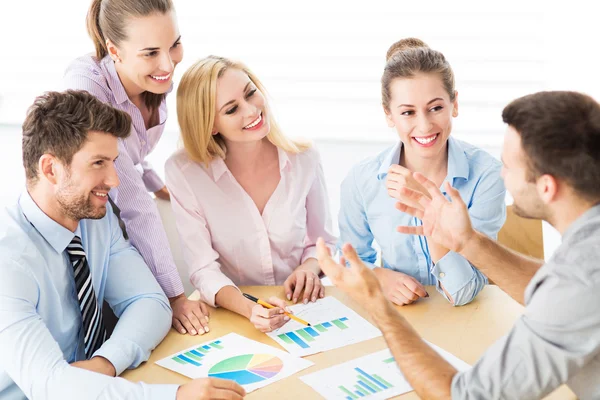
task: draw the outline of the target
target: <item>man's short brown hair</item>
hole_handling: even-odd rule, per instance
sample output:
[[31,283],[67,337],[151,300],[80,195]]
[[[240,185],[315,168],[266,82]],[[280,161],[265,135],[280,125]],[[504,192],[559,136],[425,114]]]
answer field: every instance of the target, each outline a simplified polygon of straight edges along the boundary
[[118,138],[127,138],[131,128],[131,118],[126,112],[118,110],[102,102],[92,95],[84,91],[68,90],[64,92],[47,92],[43,95],[36,98],[33,104],[28,110],[26,118],[22,126],[23,133],[22,146],[22,156],[28,184],[37,182],[38,176],[38,164],[40,157],[44,154],[52,154],[69,167],[74,155],[83,147],[87,139],[88,132],[95,131],[104,132]]
[[600,201],[600,105],[591,97],[577,92],[561,91],[547,91],[528,95],[515,100],[505,107],[502,114],[503,121],[516,130],[520,135],[523,149],[528,159],[529,177],[532,181],[545,173],[565,181],[582,197],[593,202]]

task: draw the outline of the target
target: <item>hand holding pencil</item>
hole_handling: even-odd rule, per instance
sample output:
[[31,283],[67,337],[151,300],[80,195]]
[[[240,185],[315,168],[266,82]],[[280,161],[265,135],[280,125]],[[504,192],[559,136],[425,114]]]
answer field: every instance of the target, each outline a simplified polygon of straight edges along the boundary
[[308,323],[294,316],[289,309],[284,301],[276,297],[270,297],[267,301],[260,299],[248,294],[244,293],[243,296],[257,304],[252,309],[252,313],[250,320],[255,326],[259,330],[262,332],[269,332],[282,326],[288,321],[293,318],[304,324],[308,324]]

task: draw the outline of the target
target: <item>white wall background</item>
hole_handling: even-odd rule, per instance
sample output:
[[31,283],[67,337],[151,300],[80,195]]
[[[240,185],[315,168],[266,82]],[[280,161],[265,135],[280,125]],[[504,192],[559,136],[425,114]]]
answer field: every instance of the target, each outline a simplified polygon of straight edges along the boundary
[[[262,79],[271,94],[271,103],[282,126],[289,135],[312,138],[321,150],[330,194],[330,203],[334,216],[339,208],[339,184],[353,163],[386,147],[396,140],[395,132],[386,127],[380,104],[380,78],[388,45],[401,38],[415,35],[444,53],[455,69],[461,114],[455,121],[453,135],[482,147],[499,158],[504,127],[500,115],[503,106],[516,97],[539,90],[566,89],[584,91],[600,100],[600,80],[597,75],[599,34],[595,14],[579,3],[506,1],[489,4],[481,2],[431,2],[373,1],[366,2],[310,1],[300,3],[263,1],[248,2],[240,0],[204,2],[192,0],[175,0],[185,55],[175,74],[175,82],[192,62],[208,54],[222,55],[242,60]],[[12,3],[10,12],[5,6],[0,14],[0,35],[3,39],[0,61],[0,168],[3,180],[0,202],[2,207],[13,202],[23,185],[20,149],[20,124],[34,97],[44,91],[58,88],[65,67],[73,59],[94,49],[84,29],[88,0],[33,0]],[[178,137],[174,94],[169,99],[171,115],[165,134],[150,159],[161,175],[165,159],[177,148]],[[545,226],[546,256],[554,249],[558,240],[551,228]]]

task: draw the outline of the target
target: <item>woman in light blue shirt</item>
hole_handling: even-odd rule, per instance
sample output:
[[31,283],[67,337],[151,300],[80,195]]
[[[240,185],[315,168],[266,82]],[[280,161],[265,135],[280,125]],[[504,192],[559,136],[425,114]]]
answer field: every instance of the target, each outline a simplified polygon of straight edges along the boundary
[[[505,202],[505,188],[500,176],[501,163],[483,150],[451,137],[452,121],[458,114],[458,94],[455,89],[453,72],[443,54],[430,48],[418,38],[402,39],[390,47],[382,79],[382,102],[388,125],[396,128],[400,141],[390,148],[355,165],[342,183],[339,222],[341,243],[349,242],[355,247],[362,260],[373,267],[388,298],[397,305],[409,304],[428,295],[423,285],[434,285],[452,305],[464,305],[473,300],[487,282],[487,278],[464,258],[422,237],[405,235],[396,232],[396,227],[404,225],[420,225],[421,221],[395,209],[395,203],[400,197],[400,187],[407,186],[429,195],[411,176],[411,172],[420,172],[436,183],[443,190],[443,182],[447,181],[458,190],[467,205],[475,228],[494,238],[504,223],[506,215]],[[374,241],[381,247],[382,267],[374,266],[377,256]]]

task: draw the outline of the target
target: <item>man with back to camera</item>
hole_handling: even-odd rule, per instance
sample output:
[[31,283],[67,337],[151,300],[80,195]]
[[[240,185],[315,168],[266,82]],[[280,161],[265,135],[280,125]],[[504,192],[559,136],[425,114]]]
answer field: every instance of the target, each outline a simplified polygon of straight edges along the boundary
[[600,209],[600,105],[589,96],[573,92],[542,92],[516,99],[503,110],[503,119],[508,125],[503,148],[503,179],[514,200],[514,209],[519,216],[546,220],[562,234],[562,243],[547,263],[521,255],[501,245],[472,228],[467,209],[458,192],[446,182],[445,187],[451,202],[446,199],[435,184],[419,174],[413,174],[429,193],[420,193],[405,187],[400,191],[403,198],[396,208],[423,220],[423,225],[418,227],[398,227],[398,232],[422,235],[462,255],[512,297],[525,306],[525,311],[508,334],[491,346],[470,371],[458,372],[421,340],[419,336],[383,295],[376,277],[365,267],[349,244],[343,247],[344,258],[352,265],[348,270],[332,260],[322,242],[318,243],[320,266],[334,283],[364,305],[379,326],[401,370],[416,392],[424,399],[525,399],[542,398],[565,382],[581,399],[600,399]]
[[[0,217],[0,399],[122,399],[241,399],[244,394],[243,388],[231,381],[212,379],[196,379],[184,385],[152,385],[130,382],[114,376],[147,360],[151,351],[166,335],[171,325],[172,313],[167,299],[138,252],[124,239],[116,217],[107,203],[109,190],[119,184],[114,162],[118,155],[117,139],[127,137],[131,124],[130,115],[104,104],[84,91],[68,91],[63,93],[49,92],[37,98],[29,110],[23,126],[23,163],[25,168],[27,190],[22,193],[17,204],[7,208]],[[101,306],[105,299],[120,319],[109,339],[104,326]]]

